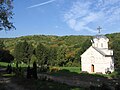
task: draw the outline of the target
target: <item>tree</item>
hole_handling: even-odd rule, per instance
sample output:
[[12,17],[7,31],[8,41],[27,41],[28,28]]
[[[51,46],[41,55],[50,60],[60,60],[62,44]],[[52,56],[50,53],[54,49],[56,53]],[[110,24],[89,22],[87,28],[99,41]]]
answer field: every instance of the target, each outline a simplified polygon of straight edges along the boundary
[[4,62],[8,62],[9,63],[14,60],[14,59],[13,55],[11,55],[9,50],[4,50],[5,44],[4,46],[4,41],[2,40],[0,40],[0,61]]
[[15,47],[14,51],[14,55],[16,59],[18,62],[19,64],[21,61],[25,63],[30,63],[30,60],[33,53],[33,49],[34,50],[32,45],[27,43],[26,40],[22,42],[18,42]]
[[10,53],[8,50],[2,50],[4,49],[0,50],[0,61],[3,62],[8,62],[9,63],[14,60],[14,58]]
[[30,61],[34,51],[34,49],[32,45],[33,44],[28,44],[28,47],[26,49],[26,57],[28,58],[29,62],[30,65]]
[[120,68],[120,40],[118,39],[117,39],[113,41],[112,46],[112,47],[114,51],[114,56],[115,64],[115,68]]
[[57,60],[57,52],[56,48],[52,47],[50,49],[49,47],[48,56],[48,65],[54,66],[58,63],[56,62]]
[[18,42],[15,46],[14,52],[14,56],[18,64],[19,63],[20,63],[22,59],[23,56],[22,51],[23,53],[23,48],[21,46],[21,42]]
[[66,46],[62,46],[58,48],[57,53],[57,64],[60,66],[64,66],[66,63]]
[[2,50],[5,46],[3,41],[1,39],[0,41],[0,50]]
[[83,42],[80,52],[81,50],[81,54],[79,51],[80,55],[83,54],[83,52],[85,52],[91,45],[90,38],[89,38],[87,39],[86,39],[84,43]]
[[38,78],[37,73],[37,66],[35,61],[33,64],[33,70],[32,68],[33,72],[33,76],[36,80]]
[[12,2],[13,4],[13,0],[0,0],[0,30],[4,30],[2,29],[9,30],[15,28],[13,24],[13,23],[9,20],[13,18],[12,15],[13,17],[13,12],[12,11],[13,7]]
[[47,64],[47,50],[45,46],[43,44],[39,43],[37,46],[36,51],[35,49],[35,54],[38,60],[38,64],[42,66],[45,66],[43,65]]

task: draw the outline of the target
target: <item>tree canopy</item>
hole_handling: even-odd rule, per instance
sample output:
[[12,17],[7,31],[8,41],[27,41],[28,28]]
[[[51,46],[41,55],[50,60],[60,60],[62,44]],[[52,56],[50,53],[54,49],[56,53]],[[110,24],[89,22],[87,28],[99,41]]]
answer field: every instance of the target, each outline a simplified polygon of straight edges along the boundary
[[13,17],[13,11],[12,13],[13,5],[13,0],[0,0],[0,30],[6,30],[4,31],[9,30],[14,28],[15,30],[15,28],[12,22],[10,21]]
[[33,52],[33,46],[32,45],[27,43],[26,40],[22,42],[17,42],[17,43],[14,50],[14,55],[16,59],[16,60],[19,64],[20,62],[29,63],[31,59]]

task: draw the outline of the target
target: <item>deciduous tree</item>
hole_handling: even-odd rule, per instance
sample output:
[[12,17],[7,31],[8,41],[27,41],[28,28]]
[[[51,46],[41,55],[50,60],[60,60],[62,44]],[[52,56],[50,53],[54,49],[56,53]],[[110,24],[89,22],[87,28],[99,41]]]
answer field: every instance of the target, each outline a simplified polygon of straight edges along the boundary
[[13,11],[12,13],[13,5],[13,0],[0,0],[0,30],[9,30],[15,28],[12,22],[10,21],[13,17]]
[[120,40],[119,39],[115,39],[117,40],[114,40],[112,44],[112,48],[114,51],[114,56],[115,68],[120,68]]
[[42,66],[46,64],[47,64],[47,60],[46,62],[47,58],[47,50],[45,46],[43,44],[39,43],[37,46],[36,51],[35,49],[35,54],[38,60],[38,64]]
[[29,63],[32,55],[33,54],[33,50],[34,50],[32,45],[27,43],[26,39],[25,41],[21,42],[18,42],[15,47],[14,51],[14,55],[17,61],[20,63],[20,62]]

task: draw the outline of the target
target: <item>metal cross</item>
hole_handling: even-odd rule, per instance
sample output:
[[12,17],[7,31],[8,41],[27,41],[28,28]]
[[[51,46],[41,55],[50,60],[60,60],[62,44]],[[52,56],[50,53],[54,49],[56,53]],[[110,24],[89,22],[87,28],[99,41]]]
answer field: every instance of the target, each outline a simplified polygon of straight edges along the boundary
[[101,33],[101,29],[103,29],[99,26],[97,29],[99,34]]

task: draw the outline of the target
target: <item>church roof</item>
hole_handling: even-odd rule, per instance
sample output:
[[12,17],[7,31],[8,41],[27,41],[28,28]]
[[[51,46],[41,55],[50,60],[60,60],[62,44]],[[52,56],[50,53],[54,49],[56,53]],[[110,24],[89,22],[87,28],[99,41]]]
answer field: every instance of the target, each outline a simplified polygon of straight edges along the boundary
[[106,39],[108,38],[104,35],[97,35],[92,38],[95,38],[99,39],[102,38]]
[[105,56],[113,56],[113,50],[103,49],[98,48],[94,47],[93,48],[101,54]]
[[95,50],[102,55],[106,57],[113,57],[113,50],[110,50],[106,48],[101,48],[103,49],[99,48],[98,48],[91,46],[81,55],[81,57],[85,55],[87,51],[88,52],[90,49],[94,49]]

